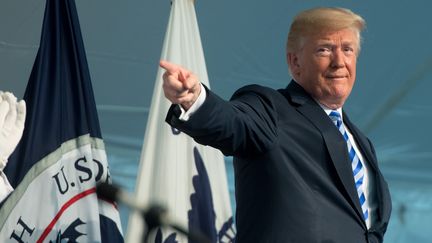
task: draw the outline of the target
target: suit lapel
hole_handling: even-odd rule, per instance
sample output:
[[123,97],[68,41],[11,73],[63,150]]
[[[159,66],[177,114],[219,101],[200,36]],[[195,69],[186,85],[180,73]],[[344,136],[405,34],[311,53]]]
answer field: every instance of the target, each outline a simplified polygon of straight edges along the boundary
[[340,180],[349,198],[350,203],[356,210],[359,220],[364,224],[363,216],[354,182],[351,165],[349,159],[346,143],[342,135],[325,112],[306,92],[302,87],[293,81],[292,81],[283,94],[292,102],[297,104],[297,110],[311,122],[316,128],[320,130],[331,158]]

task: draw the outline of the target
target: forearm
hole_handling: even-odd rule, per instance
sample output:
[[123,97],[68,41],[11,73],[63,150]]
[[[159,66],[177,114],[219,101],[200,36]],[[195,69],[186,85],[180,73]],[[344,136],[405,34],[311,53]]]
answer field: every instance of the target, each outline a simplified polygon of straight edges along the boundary
[[[206,90],[207,94],[205,101],[201,106],[186,122],[179,119],[180,109],[178,106],[172,106],[166,120],[170,125],[194,138],[199,143],[211,146],[221,150],[225,155],[236,155],[241,156],[245,154],[258,153],[264,152],[273,143],[275,138],[274,122],[273,114],[269,114],[264,111],[269,110],[262,106],[269,106],[263,103],[261,99],[257,98],[257,95],[252,93],[236,100],[229,101],[225,101],[209,90]],[[256,103],[247,103],[242,98],[246,100],[252,100]]]

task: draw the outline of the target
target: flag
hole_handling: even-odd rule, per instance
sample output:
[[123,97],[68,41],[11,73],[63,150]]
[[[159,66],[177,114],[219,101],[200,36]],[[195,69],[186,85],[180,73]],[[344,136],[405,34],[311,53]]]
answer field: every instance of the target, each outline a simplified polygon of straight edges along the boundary
[[[171,104],[163,95],[162,86],[162,78],[163,70],[159,68],[156,80],[145,134],[136,186],[136,200],[145,206],[160,205],[166,207],[172,221],[179,224],[192,231],[198,231],[205,235],[213,242],[232,242],[235,235],[229,197],[225,167],[224,158],[221,152],[210,147],[197,144],[193,139],[169,126],[165,121],[166,112]],[[194,6],[194,0],[172,0],[171,11],[162,51],[161,58],[183,66],[194,72],[203,84],[209,86],[208,78]],[[141,242],[143,231],[144,221],[139,213],[131,213],[126,238],[126,242]],[[155,229],[153,242],[194,242],[194,239],[190,239],[168,228]]]
[[101,134],[91,82],[75,4],[73,0],[47,0],[44,17],[40,45],[24,96],[27,106],[27,114],[23,136],[15,151],[10,158],[5,172],[15,190],[4,202],[0,210],[0,242],[123,242],[122,232],[118,210],[113,203],[98,199],[95,192],[96,182],[110,182],[107,159]]

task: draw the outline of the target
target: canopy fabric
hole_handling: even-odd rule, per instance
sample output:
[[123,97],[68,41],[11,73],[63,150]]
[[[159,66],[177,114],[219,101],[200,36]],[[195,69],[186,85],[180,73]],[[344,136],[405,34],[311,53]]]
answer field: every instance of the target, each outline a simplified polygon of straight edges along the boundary
[[[324,4],[349,8],[363,16],[368,24],[363,34],[362,50],[358,62],[356,86],[345,107],[349,115],[371,139],[375,145],[382,170],[389,182],[394,202],[393,218],[389,227],[388,242],[404,242],[401,234],[418,237],[413,241],[418,242],[432,237],[432,231],[422,230],[422,226],[430,228],[432,212],[432,190],[429,185],[432,181],[432,151],[430,147],[432,116],[432,99],[430,95],[432,88],[432,33],[429,29],[432,2],[404,1],[383,2],[367,0],[359,2],[352,1],[330,0]],[[103,135],[112,168],[113,179],[133,191],[152,93],[170,9],[170,1],[154,1],[76,0],[77,7]],[[317,6],[322,6],[322,1],[286,1],[281,0],[265,1],[228,0],[210,1],[200,0],[195,3],[209,79],[213,91],[228,99],[236,89],[246,84],[255,83],[276,88],[285,87],[290,80],[285,58],[285,43],[290,22],[298,11]],[[18,97],[22,97],[38,47],[45,1],[41,0],[27,1],[2,0],[0,4],[0,89],[13,91]]]

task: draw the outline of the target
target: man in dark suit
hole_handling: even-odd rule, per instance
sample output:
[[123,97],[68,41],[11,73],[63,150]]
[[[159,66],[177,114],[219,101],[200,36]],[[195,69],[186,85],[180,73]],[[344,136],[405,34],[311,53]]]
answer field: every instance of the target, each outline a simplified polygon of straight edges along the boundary
[[237,242],[262,242],[341,243],[382,242],[390,217],[391,203],[388,187],[379,169],[374,149],[370,141],[350,120],[342,108],[352,89],[356,74],[356,62],[360,49],[360,33],[365,24],[361,17],[349,10],[337,8],[318,8],[305,11],[296,16],[291,26],[287,43],[287,61],[293,79],[286,89],[276,90],[256,85],[247,86],[238,90],[229,101],[225,101],[200,84],[197,77],[191,72],[182,67],[162,60],[160,64],[164,69],[164,94],[173,104],[168,113],[166,120],[170,125],[193,137],[197,142],[220,149],[224,154],[234,156],[237,210]]

